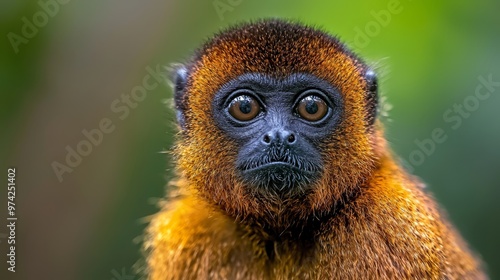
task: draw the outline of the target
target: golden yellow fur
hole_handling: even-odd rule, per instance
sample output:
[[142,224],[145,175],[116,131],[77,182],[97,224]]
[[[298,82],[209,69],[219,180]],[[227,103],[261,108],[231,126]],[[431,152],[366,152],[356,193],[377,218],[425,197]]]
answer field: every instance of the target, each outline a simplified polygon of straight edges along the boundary
[[[440,213],[432,199],[421,188],[421,183],[397,165],[386,145],[381,124],[367,125],[366,66],[333,37],[309,27],[278,20],[266,20],[229,29],[217,35],[200,49],[188,64],[189,76],[182,103],[186,108],[186,126],[174,151],[180,178],[177,185],[181,196],[171,200],[154,218],[148,230],[145,244],[149,279],[436,279],[484,279],[479,263],[470,253],[461,238]],[[328,139],[318,144],[324,165],[321,178],[304,191],[288,196],[254,191],[240,180],[234,166],[239,146],[216,127],[210,107],[215,92],[228,81],[242,74],[252,72],[264,73],[278,78],[299,72],[309,73],[329,82],[341,92],[344,102],[342,121]]]

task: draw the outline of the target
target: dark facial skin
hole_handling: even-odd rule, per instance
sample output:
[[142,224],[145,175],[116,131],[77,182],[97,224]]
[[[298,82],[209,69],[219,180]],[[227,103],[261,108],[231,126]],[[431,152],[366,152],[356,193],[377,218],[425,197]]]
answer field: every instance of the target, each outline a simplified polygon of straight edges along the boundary
[[249,73],[238,77],[225,84],[216,94],[212,106],[214,117],[219,128],[241,147],[235,164],[244,182],[257,189],[270,190],[280,193],[288,193],[303,190],[321,176],[323,164],[318,146],[337,127],[342,115],[342,99],[340,93],[331,84],[310,74],[296,73],[279,80],[263,74]]

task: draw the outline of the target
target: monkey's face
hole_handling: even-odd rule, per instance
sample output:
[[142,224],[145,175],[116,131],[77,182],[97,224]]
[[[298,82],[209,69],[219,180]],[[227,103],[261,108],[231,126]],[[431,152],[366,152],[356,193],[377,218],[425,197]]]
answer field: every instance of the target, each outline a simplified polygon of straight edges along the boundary
[[326,211],[362,184],[367,175],[374,167],[377,146],[380,141],[374,125],[376,110],[376,80],[373,72],[333,37],[317,30],[297,24],[274,20],[268,20],[233,28],[219,34],[202,47],[187,66],[181,66],[177,69],[175,100],[182,132],[176,149],[181,173],[197,193],[218,205],[225,211],[236,216],[275,215],[275,208],[295,211],[304,215]]
[[276,193],[286,193],[304,190],[320,177],[324,165],[318,145],[330,135],[341,119],[343,104],[340,93],[329,83],[309,74],[297,73],[278,79],[265,74],[254,73],[239,76],[222,86],[213,99],[212,110],[216,124],[220,130],[239,146],[238,153],[234,163],[237,173],[250,188],[257,188],[266,191],[271,190]]

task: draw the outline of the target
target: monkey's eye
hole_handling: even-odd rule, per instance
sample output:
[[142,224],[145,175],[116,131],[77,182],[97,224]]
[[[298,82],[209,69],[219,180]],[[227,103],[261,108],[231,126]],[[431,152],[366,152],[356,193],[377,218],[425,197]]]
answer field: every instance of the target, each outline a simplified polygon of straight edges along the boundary
[[240,121],[248,121],[256,117],[260,113],[261,109],[259,103],[253,98],[247,95],[241,95],[236,97],[230,102],[229,107],[229,113],[236,119]]
[[317,96],[313,95],[309,95],[300,100],[299,104],[297,106],[296,111],[300,116],[306,120],[311,122],[318,121],[325,117],[328,111],[328,106],[325,101],[321,98]]

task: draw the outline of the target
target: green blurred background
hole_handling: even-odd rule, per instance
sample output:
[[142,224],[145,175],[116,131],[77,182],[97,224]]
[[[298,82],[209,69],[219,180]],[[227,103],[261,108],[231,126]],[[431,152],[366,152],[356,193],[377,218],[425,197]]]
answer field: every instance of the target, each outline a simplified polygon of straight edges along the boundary
[[[140,279],[132,270],[140,257],[140,237],[146,225],[144,218],[156,212],[155,202],[163,196],[172,166],[162,151],[170,148],[175,130],[170,104],[172,93],[165,83],[150,91],[122,121],[111,108],[111,104],[133,90],[148,74],[147,68],[185,60],[196,47],[212,33],[234,22],[265,17],[288,17],[319,26],[339,36],[366,60],[377,65],[386,109],[391,109],[388,116],[382,118],[386,125],[386,134],[393,148],[407,163],[412,172],[424,180],[464,236],[486,262],[492,279],[500,279],[500,217],[500,89],[497,85],[486,100],[472,101],[480,76],[500,83],[500,1],[412,1],[408,0],[354,1],[267,1],[260,0],[154,1],[68,1],[44,0],[40,1],[3,1],[0,5],[0,125],[1,181],[6,182],[7,166],[17,167],[17,272],[13,274],[6,271],[6,226],[0,226],[0,279]],[[63,174],[60,183],[52,167],[54,160],[64,164],[68,146],[75,148],[85,137],[81,131],[96,129],[103,118],[109,118],[115,127],[71,172]],[[430,138],[435,128],[443,128],[447,137],[445,142],[437,144],[434,151],[420,160],[416,155],[423,152],[414,141]],[[456,122],[446,122],[442,115],[465,100],[475,106],[456,129],[451,128]],[[11,45],[12,33],[23,36],[24,19],[38,25],[36,32],[25,30],[30,37]],[[6,186],[5,182],[1,192],[0,222],[6,220]],[[58,3],[44,19],[41,3]]]

